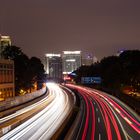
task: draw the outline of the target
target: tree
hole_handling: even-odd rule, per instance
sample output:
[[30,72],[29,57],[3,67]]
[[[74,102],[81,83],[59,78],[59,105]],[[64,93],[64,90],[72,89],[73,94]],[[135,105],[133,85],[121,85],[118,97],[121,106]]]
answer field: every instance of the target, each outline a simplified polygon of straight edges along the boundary
[[25,55],[19,47],[13,46],[6,46],[4,50],[3,50],[1,54],[4,58],[4,59],[8,59],[15,60],[17,56],[24,55]]
[[43,64],[41,63],[40,59],[36,57],[32,57],[29,62],[28,67],[27,74],[32,84],[35,82],[39,83],[36,85],[38,85],[38,89],[40,89],[42,86],[43,81],[44,83],[45,78],[45,74],[43,73],[45,73]]
[[28,82],[27,78],[28,78],[26,74],[27,69],[28,65],[29,59],[26,55],[21,55],[17,56],[14,60],[15,66],[15,79],[16,91],[19,92],[21,88],[22,89],[27,90],[28,88]]
[[22,51],[19,47],[13,46],[9,46],[5,47],[5,48],[2,53],[2,56],[6,59],[10,59],[14,61],[15,71],[15,89],[17,95],[22,87],[23,90],[24,89],[26,89],[26,80],[25,71],[26,71],[29,59]]
[[[15,88],[17,95],[20,91],[20,89],[28,90],[29,89],[32,87],[33,83],[37,82],[38,84],[38,85],[43,82],[45,76],[44,73],[44,67],[39,58],[33,57],[30,60],[27,55],[25,55],[19,47],[13,46],[7,46],[2,53],[3,57],[6,59],[10,59],[14,61],[15,69]],[[40,86],[38,86],[38,89],[42,87]]]
[[77,75],[73,77],[76,83],[80,83],[81,81],[81,77],[86,77],[88,75],[89,67],[90,66],[81,66],[81,67],[74,71],[73,73],[75,73]]
[[120,87],[121,75],[121,67],[119,57],[115,56],[108,56],[110,57],[103,58],[100,63],[101,67],[101,76],[103,80],[103,84],[104,86],[115,87]]
[[90,66],[82,66],[73,72],[76,73],[75,81],[77,82],[81,82],[81,77],[91,76],[98,76],[102,78],[102,85],[106,87],[118,89],[124,86],[133,86],[135,89],[140,90],[140,51],[138,50],[127,50],[129,51],[125,51],[118,56],[109,56],[104,58],[98,63],[94,64]]
[[127,50],[120,54],[120,60],[122,67],[122,80],[123,80],[122,82],[126,85],[130,85],[137,88],[138,89],[140,89],[140,51],[138,50]]

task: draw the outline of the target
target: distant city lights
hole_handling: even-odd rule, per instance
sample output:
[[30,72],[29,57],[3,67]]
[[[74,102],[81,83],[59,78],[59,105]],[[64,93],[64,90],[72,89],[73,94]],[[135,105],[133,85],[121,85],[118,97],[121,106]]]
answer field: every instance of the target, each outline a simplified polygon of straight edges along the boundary
[[64,54],[80,54],[82,52],[80,51],[63,51]]
[[46,57],[61,57],[61,54],[46,54]]
[[75,62],[77,60],[73,59],[67,59],[66,62]]

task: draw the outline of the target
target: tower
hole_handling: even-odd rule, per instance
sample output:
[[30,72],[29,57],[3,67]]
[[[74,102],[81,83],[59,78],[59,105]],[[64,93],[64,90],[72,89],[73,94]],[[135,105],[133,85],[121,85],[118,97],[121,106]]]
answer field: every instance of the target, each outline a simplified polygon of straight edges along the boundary
[[11,41],[10,36],[4,36],[0,35],[0,58],[2,58],[2,55],[1,54],[3,50],[4,50],[6,46],[11,46]]
[[45,68],[47,75],[48,73],[48,78],[50,78],[55,80],[60,79],[62,79],[62,61],[61,54],[46,54],[45,57],[45,65],[46,63]]
[[69,74],[81,66],[81,51],[63,51],[62,60],[63,58],[63,74],[66,75],[64,74]]

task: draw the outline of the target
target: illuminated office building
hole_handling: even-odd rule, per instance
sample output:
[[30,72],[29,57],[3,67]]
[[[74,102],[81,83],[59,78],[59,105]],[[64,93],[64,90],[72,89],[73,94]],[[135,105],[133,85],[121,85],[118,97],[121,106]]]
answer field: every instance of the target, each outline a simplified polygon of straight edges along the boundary
[[11,46],[11,40],[9,36],[4,36],[0,35],[0,100],[3,100],[10,97],[14,97],[15,95],[15,91],[14,76],[14,61],[5,59],[4,60],[1,54],[5,47],[7,46]]
[[94,63],[93,56],[91,55],[84,55],[86,56],[82,57],[82,65],[88,66],[93,64]]
[[91,54],[87,54],[83,56],[82,59],[82,65],[85,66],[89,66],[97,62],[98,61],[96,57]]
[[48,77],[54,79],[61,79],[62,77],[62,61],[61,54],[46,54],[45,57],[44,67],[46,72],[47,75],[48,73]]
[[2,55],[1,54],[5,47],[7,46],[11,46],[11,41],[10,36],[4,36],[0,35],[0,58],[2,58]]
[[4,36],[0,35],[0,45],[3,46],[11,46],[11,41],[10,36]]
[[0,59],[0,100],[3,100],[10,97],[14,97],[15,96],[15,92],[14,88],[15,90],[14,79],[14,62],[11,60]]
[[69,74],[81,66],[81,51],[63,51],[62,59],[63,61],[63,74],[66,75],[64,74]]

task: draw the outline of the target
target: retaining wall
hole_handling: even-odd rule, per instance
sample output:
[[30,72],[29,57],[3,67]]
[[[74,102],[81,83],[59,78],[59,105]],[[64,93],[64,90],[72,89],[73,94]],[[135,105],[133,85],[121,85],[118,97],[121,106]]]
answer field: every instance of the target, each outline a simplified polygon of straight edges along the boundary
[[26,94],[23,96],[18,96],[6,99],[5,101],[1,101],[0,104],[0,111],[1,111],[14,107],[30,101],[41,96],[46,93],[46,88],[47,87],[43,88],[37,91],[27,94]]

